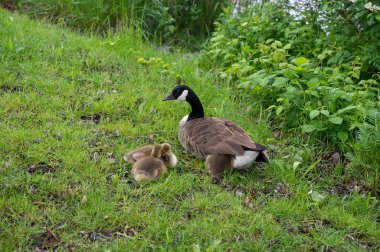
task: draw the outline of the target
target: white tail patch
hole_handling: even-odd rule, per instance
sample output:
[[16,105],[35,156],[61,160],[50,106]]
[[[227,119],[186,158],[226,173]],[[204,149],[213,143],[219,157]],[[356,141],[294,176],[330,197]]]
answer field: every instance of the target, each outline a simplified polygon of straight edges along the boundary
[[243,169],[248,167],[255,161],[259,154],[259,152],[253,151],[244,151],[244,155],[240,156],[235,156],[235,158],[233,160],[233,168],[238,169]]

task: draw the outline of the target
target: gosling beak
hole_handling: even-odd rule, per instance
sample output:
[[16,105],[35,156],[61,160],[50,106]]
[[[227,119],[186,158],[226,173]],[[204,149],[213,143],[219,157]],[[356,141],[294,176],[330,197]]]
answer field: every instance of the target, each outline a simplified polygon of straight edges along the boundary
[[163,99],[162,100],[162,101],[173,100],[175,99],[172,93],[170,94],[166,97]]

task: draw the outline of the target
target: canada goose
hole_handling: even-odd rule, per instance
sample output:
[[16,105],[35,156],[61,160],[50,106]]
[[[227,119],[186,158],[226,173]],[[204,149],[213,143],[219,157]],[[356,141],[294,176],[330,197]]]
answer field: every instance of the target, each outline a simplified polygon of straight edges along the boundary
[[[144,146],[139,148],[135,150],[131,151],[124,155],[124,160],[133,164],[134,163],[139,159],[143,157],[150,156],[153,150],[155,145],[146,145]],[[165,143],[161,144],[161,150],[160,159],[164,162],[165,166],[170,167],[174,167],[177,163],[177,158],[175,154],[171,151],[171,147],[169,143]]]
[[167,169],[162,160],[160,159],[162,146],[160,145],[155,145],[153,148],[150,156],[146,156],[138,159],[134,164],[132,168],[132,174],[134,175],[134,179],[139,182],[142,181],[148,181],[159,177],[167,171]]
[[183,85],[177,85],[172,91],[163,101],[170,100],[178,100],[187,101],[190,105],[192,109],[191,113],[187,115],[180,121],[178,137],[181,144],[185,150],[194,154],[201,159],[206,159],[205,166],[208,172],[214,176],[218,176],[222,174],[225,168],[239,169],[248,167],[254,162],[262,162],[269,163],[269,159],[265,151],[266,147],[252,141],[242,128],[227,119],[211,117],[204,117],[204,111],[201,103],[198,97],[190,87]]

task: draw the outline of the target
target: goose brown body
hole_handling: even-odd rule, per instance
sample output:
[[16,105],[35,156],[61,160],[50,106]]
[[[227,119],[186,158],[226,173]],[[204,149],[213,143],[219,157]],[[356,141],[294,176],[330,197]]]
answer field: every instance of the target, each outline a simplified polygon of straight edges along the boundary
[[199,159],[204,159],[209,155],[218,155],[225,154],[223,155],[243,156],[245,150],[251,150],[260,152],[266,150],[264,146],[254,143],[244,131],[244,130],[234,123],[226,119],[210,117],[208,118],[200,118],[187,121],[180,129],[178,134],[180,142],[184,149],[195,154]]

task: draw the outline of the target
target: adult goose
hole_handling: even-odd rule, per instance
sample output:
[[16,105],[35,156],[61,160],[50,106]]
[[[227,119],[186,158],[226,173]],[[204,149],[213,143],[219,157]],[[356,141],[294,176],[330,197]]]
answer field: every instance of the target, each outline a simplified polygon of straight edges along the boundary
[[269,163],[269,159],[265,151],[266,147],[253,142],[245,132],[235,123],[223,118],[205,117],[202,105],[198,97],[190,87],[183,85],[177,85],[168,96],[163,99],[163,101],[172,100],[178,100],[187,101],[190,105],[192,109],[191,113],[187,115],[180,121],[178,137],[181,144],[185,150],[195,154],[199,159],[206,159],[205,166],[208,172],[214,176],[221,176],[225,168],[241,169],[249,167],[254,162],[262,162]]

